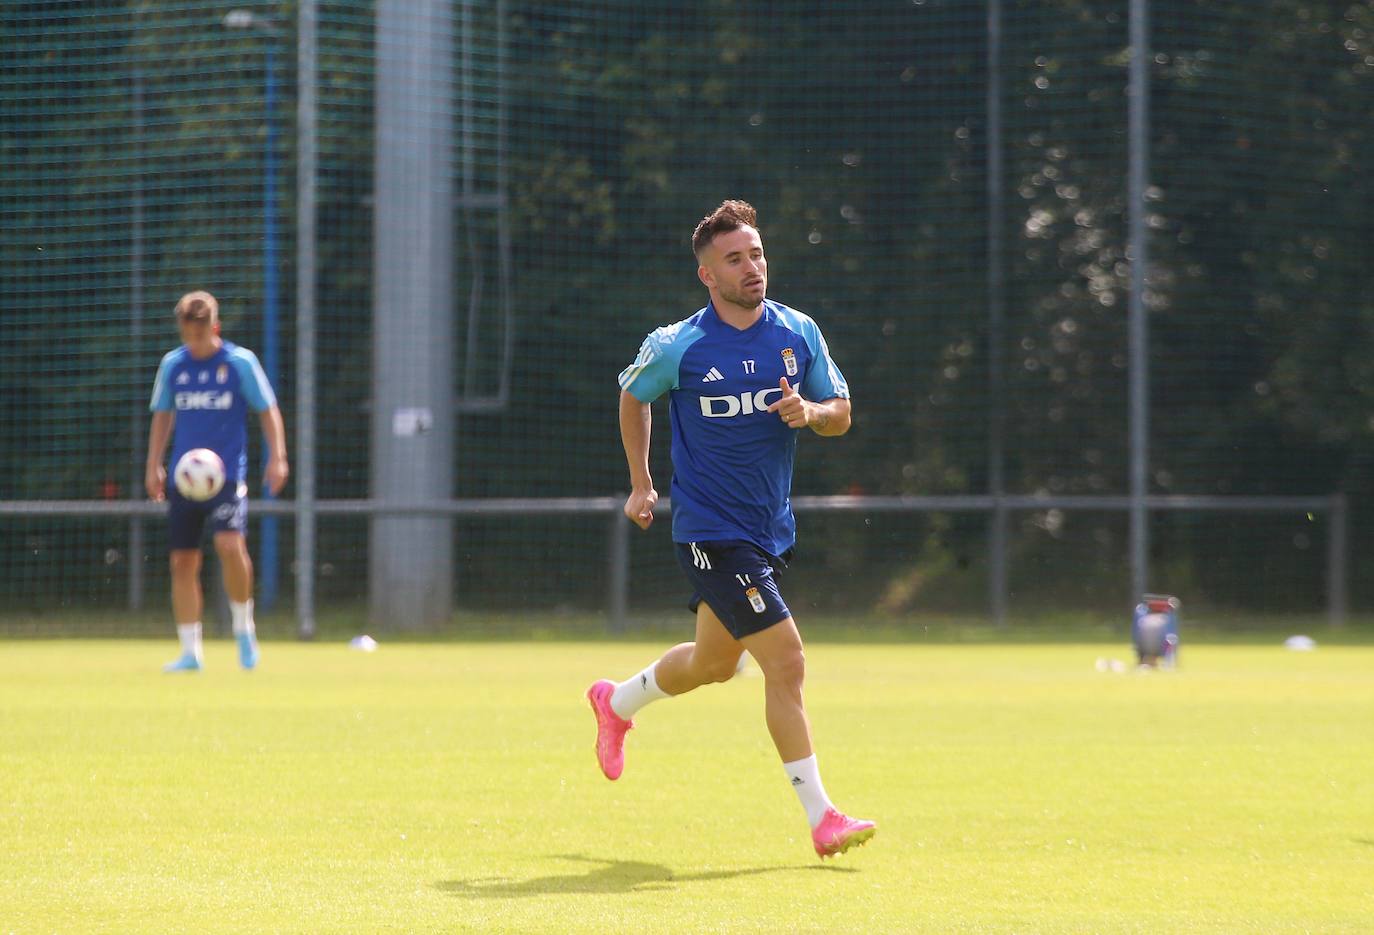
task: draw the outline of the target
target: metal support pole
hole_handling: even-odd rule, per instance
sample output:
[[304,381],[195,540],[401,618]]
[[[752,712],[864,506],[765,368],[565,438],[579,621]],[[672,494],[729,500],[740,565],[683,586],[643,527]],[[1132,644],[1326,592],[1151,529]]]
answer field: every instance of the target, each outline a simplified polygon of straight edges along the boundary
[[[611,510],[609,543],[608,594],[609,624],[611,632],[619,634],[626,632],[628,619],[629,564],[630,558],[630,523],[619,506]],[[618,494],[616,499],[623,503],[625,497]]]
[[988,9],[987,166],[988,217],[987,222],[988,358],[989,426],[988,488],[996,503],[991,515],[989,545],[989,590],[991,614],[997,626],[1005,626],[1007,621],[1007,560],[1008,514],[1003,498],[1005,494],[1005,460],[1004,367],[1005,319],[1004,196],[1003,126],[1001,61],[1002,49],[1002,17],[1001,0],[990,0]]
[[[141,62],[136,67],[133,79],[133,117],[135,170],[133,174],[131,195],[130,316],[130,340],[135,362],[141,359],[143,339],[143,311],[144,295],[143,268],[145,263],[144,196],[141,171],[146,122],[145,117],[144,80]],[[141,501],[145,498],[144,483],[146,436],[146,405],[140,402],[141,397],[136,393],[130,416],[130,453],[131,463],[129,499]],[[145,534],[143,517],[135,515],[129,521],[128,561],[129,565],[128,604],[131,611],[140,611],[143,607]]]
[[1346,496],[1341,492],[1331,495],[1328,513],[1328,553],[1327,557],[1328,579],[1328,623],[1332,628],[1339,629],[1344,627],[1348,611],[1348,578],[1347,574],[1348,546],[1348,504]]
[[[262,304],[263,342],[261,346],[263,371],[269,383],[276,388],[280,370],[279,337],[279,271],[277,189],[277,152],[276,101],[277,95],[276,44],[284,34],[275,21],[246,9],[232,9],[225,14],[222,21],[226,28],[234,30],[255,30],[264,36],[264,117],[265,139],[263,159],[263,211]],[[258,604],[265,611],[275,604],[279,588],[278,534],[279,530],[277,515],[269,510],[261,519],[258,570]],[[265,486],[261,493],[265,502],[275,497]]]
[[1129,249],[1131,276],[1128,315],[1129,381],[1129,466],[1131,591],[1129,607],[1149,588],[1149,513],[1147,509],[1149,450],[1148,323],[1144,292],[1148,283],[1148,253],[1146,215],[1147,184],[1149,168],[1149,85],[1148,0],[1130,0],[1129,135],[1128,195]]
[[[276,181],[277,170],[275,109],[277,93],[274,44],[277,40],[275,33],[267,35],[264,61],[265,73],[265,144],[263,176],[264,221],[263,268],[263,368],[269,384],[277,388],[280,373],[278,339],[278,231]],[[278,518],[273,514],[266,514],[260,521],[259,583],[258,594],[259,604],[264,611],[270,610],[276,602],[279,584],[278,553]],[[274,498],[270,489],[264,487],[262,497],[269,500]],[[264,461],[269,455],[264,451]]]
[[297,61],[297,115],[296,360],[297,364],[295,484],[296,506],[296,607],[298,634],[301,639],[312,639],[315,633],[316,469],[316,260],[317,60],[317,0],[300,0],[298,10]]
[[[371,475],[373,497],[388,504],[421,498],[444,499],[454,494],[454,286],[458,269],[454,249],[454,54],[452,10],[447,0],[378,0],[376,7],[376,81],[373,240],[372,396]],[[453,522],[448,516],[383,516],[375,516],[370,523],[370,615],[374,626],[395,629],[436,628],[449,622],[453,611]]]

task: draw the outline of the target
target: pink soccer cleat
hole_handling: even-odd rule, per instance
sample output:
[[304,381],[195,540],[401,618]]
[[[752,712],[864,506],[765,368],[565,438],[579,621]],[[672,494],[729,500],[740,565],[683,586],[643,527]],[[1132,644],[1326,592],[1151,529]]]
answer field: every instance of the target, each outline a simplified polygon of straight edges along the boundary
[[588,689],[587,696],[597,721],[596,756],[603,774],[610,780],[618,780],[623,770],[624,762],[623,745],[626,732],[633,727],[633,721],[618,716],[611,706],[611,696],[616,686],[614,682],[602,679],[596,682]]
[[861,846],[876,834],[876,824],[871,821],[851,818],[830,807],[825,813],[821,821],[812,832],[813,843],[817,854],[822,858],[833,856],[847,851],[853,847]]

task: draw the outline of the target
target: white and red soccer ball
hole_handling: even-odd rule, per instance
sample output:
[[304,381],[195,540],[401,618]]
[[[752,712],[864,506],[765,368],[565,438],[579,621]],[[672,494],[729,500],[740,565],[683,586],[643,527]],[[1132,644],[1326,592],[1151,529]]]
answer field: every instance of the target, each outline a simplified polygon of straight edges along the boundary
[[226,480],[225,468],[222,460],[214,451],[204,448],[198,448],[187,451],[178,462],[174,470],[174,482],[181,495],[187,499],[201,502],[210,500],[220,492]]

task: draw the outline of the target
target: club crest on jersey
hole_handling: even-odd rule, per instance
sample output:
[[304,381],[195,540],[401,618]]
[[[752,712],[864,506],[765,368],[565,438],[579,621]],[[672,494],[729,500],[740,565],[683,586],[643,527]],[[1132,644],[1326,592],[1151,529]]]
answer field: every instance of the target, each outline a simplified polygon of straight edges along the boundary
[[757,587],[751,587],[745,590],[745,594],[749,602],[755,613],[763,613],[766,608],[766,604]]
[[175,377],[175,385],[187,385],[190,381],[190,377],[189,373],[182,371]]
[[228,378],[228,368],[227,364],[220,364],[216,373],[216,382],[222,385],[226,383]]
[[798,373],[798,364],[793,350],[791,347],[782,349],[781,354],[787,376],[795,377]]

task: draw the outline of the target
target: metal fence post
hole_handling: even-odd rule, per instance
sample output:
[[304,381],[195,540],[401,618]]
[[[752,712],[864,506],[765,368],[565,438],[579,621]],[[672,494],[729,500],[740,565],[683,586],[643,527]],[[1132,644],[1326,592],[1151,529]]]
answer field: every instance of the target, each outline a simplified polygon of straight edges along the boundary
[[988,488],[994,502],[989,535],[989,604],[994,623],[1001,628],[1007,624],[1007,557],[1008,515],[1002,498],[1006,492],[1005,473],[1004,359],[1006,287],[1003,228],[1005,222],[1002,95],[1002,0],[990,0],[987,24],[988,43],[987,138],[987,192],[988,202],[987,239],[989,427]]
[[[137,66],[133,78],[133,94],[134,156],[139,171],[133,175],[131,198],[130,313],[130,342],[134,361],[141,362],[143,350],[144,286],[143,270],[145,263],[144,228],[143,147],[145,131],[144,81],[141,61]],[[129,498],[136,501],[144,500],[145,461],[146,411],[139,395],[135,393],[130,425],[130,450],[131,454]],[[131,611],[142,611],[144,596],[144,552],[146,548],[143,519],[136,514],[130,519],[128,557],[128,604]]]
[[1131,604],[1150,586],[1149,559],[1150,512],[1145,502],[1149,492],[1149,378],[1148,361],[1149,309],[1144,297],[1149,284],[1149,236],[1146,216],[1148,211],[1150,74],[1149,65],[1148,0],[1129,0],[1130,61],[1128,111],[1128,255],[1130,262],[1130,285],[1128,303],[1129,454]]
[[1346,620],[1348,605],[1347,547],[1348,533],[1348,503],[1344,493],[1336,493],[1331,496],[1329,509],[1327,570],[1328,576],[1328,622],[1332,628],[1342,628]]
[[316,339],[316,259],[317,67],[317,0],[302,0],[298,9],[297,185],[296,304],[297,367],[296,430],[296,609],[298,638],[313,639],[315,632],[316,505]]
[[[613,504],[611,510],[611,524],[609,534],[608,603],[610,631],[614,633],[624,633],[627,627],[629,578],[629,522],[620,507]],[[623,503],[624,497],[618,494],[615,500]]]

